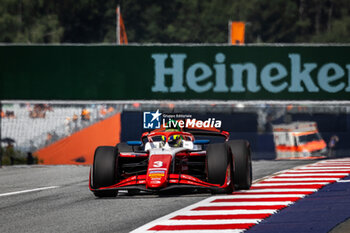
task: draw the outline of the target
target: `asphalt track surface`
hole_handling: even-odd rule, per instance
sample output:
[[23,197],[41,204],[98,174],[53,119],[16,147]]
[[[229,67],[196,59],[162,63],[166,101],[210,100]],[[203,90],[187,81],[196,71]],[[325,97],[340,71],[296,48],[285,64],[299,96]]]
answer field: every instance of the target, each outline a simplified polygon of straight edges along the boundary
[[[129,196],[124,193],[120,194],[115,198],[108,198],[98,199],[88,190],[88,182],[89,166],[46,166],[36,165],[34,166],[12,166],[0,168],[0,232],[122,232],[129,232],[153,220],[211,196],[205,193],[189,194],[177,193],[170,195],[164,195],[142,194],[134,196]],[[302,165],[316,162],[314,161],[253,161],[253,179],[257,180],[276,172]]]

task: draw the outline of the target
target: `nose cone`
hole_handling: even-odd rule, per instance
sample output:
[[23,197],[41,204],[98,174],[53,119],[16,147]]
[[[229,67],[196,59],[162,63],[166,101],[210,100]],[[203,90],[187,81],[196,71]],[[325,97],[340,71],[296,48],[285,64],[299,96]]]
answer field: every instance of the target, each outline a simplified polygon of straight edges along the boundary
[[167,184],[167,180],[169,168],[171,163],[172,157],[170,154],[155,154],[150,157],[146,179],[146,187],[149,188],[161,188],[166,186]]

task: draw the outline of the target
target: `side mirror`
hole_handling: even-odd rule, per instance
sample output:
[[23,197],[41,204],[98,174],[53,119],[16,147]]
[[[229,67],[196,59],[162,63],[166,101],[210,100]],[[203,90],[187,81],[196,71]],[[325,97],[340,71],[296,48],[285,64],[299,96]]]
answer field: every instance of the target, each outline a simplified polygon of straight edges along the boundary
[[127,141],[127,144],[131,146],[141,146],[142,144],[142,142],[140,141]]
[[196,145],[207,144],[209,144],[210,140],[194,140],[194,142],[192,142]]

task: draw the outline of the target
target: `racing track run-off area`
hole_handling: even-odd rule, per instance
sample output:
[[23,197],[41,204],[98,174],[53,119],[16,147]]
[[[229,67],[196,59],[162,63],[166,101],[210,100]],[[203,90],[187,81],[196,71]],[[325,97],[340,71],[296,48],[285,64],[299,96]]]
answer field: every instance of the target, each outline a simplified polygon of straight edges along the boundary
[[215,232],[245,232],[248,228],[250,232],[327,232],[350,217],[350,182],[349,178],[350,170],[350,158],[343,159],[325,160],[276,173],[255,182],[249,190],[237,191],[230,195],[213,196],[160,218],[136,229],[131,233],[146,232],[174,232],[189,233],[200,232],[204,233]]

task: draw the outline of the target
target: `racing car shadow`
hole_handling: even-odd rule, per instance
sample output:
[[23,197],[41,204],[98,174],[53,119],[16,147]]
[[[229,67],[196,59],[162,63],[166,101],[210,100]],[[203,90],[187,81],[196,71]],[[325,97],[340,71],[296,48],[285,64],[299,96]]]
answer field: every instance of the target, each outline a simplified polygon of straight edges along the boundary
[[166,198],[183,197],[185,198],[189,196],[204,197],[208,197],[212,195],[210,192],[199,191],[193,190],[173,190],[171,191],[165,191],[157,193],[142,192],[135,194],[130,194],[127,192],[119,192],[117,196],[116,197],[112,197],[104,198],[102,199],[132,199],[159,198]]

